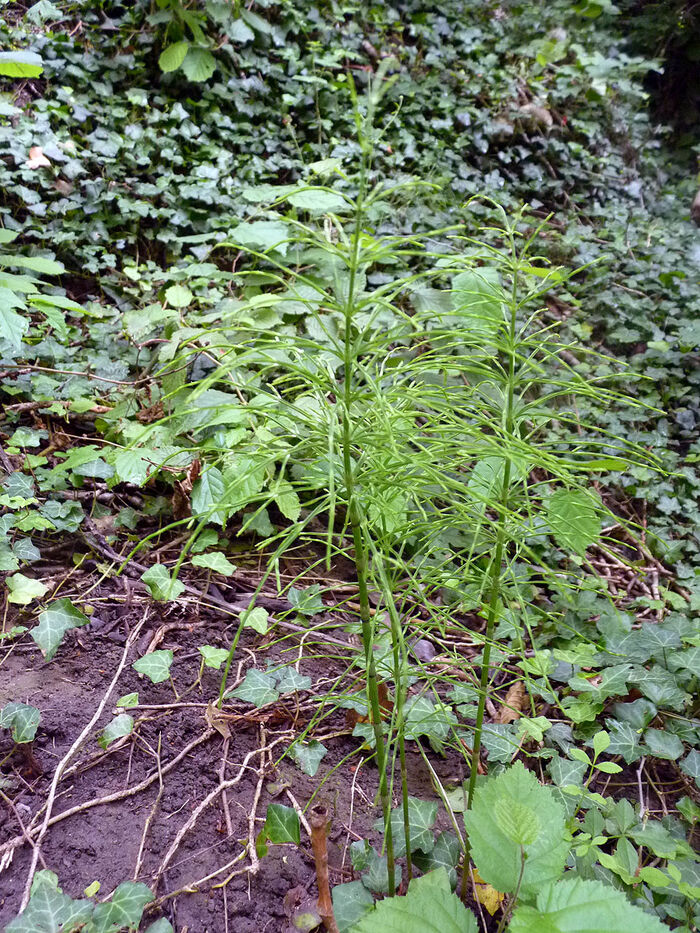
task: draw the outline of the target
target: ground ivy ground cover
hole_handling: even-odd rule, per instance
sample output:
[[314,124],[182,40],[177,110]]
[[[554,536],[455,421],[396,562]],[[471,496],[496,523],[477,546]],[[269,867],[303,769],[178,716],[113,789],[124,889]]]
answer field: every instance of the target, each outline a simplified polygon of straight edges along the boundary
[[[387,930],[440,918],[439,930],[697,929],[700,874],[696,852],[700,777],[697,372],[699,239],[689,213],[695,190],[693,128],[659,124],[645,89],[661,70],[665,27],[687,47],[683,4],[650,35],[649,11],[623,3],[463,4],[256,3],[4,4],[0,152],[0,377],[3,396],[0,567],[6,582],[1,664],[57,664],[100,633],[101,598],[145,607],[140,623],[126,632],[108,691],[83,713],[57,768],[41,763],[47,710],[19,686],[1,694],[2,802],[15,822],[0,847],[7,930],[72,929],[179,929],[177,907],[192,890],[210,890],[220,918],[239,873],[254,879],[276,855],[312,840],[316,881],[301,868],[277,899],[230,922],[255,925],[279,908],[280,929]],[[63,775],[140,755],[154,756],[143,791],[158,790],[126,874],[77,883],[85,851],[46,865]],[[163,778],[181,759],[161,759],[160,716],[178,715],[200,698],[206,741],[223,745],[219,781],[150,864],[146,837],[160,832]],[[237,839],[226,794],[236,794],[246,766],[232,776],[235,723],[258,729],[259,780],[232,859],[169,884],[177,851],[207,809],[223,800],[225,837]],[[362,755],[378,805],[329,875],[325,826],[314,802],[345,761]],[[231,622],[224,638],[203,623],[183,656],[165,621],[197,603]],[[299,801],[279,775],[289,763],[313,788]],[[350,778],[335,794],[354,803],[357,785]],[[150,611],[167,614],[144,643]],[[322,683],[313,652],[334,675]]]

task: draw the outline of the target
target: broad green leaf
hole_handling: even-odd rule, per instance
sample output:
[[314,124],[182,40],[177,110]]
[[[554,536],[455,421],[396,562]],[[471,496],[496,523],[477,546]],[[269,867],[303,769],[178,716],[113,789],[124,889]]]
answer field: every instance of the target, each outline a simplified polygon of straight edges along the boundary
[[17,744],[27,743],[34,740],[41,716],[39,710],[33,706],[18,702],[9,702],[0,712],[0,728],[11,728],[12,739]]
[[144,907],[154,899],[151,890],[144,884],[131,881],[120,884],[114,892],[110,900],[96,905],[94,911],[93,920],[95,933],[107,933],[124,928],[131,929],[136,929],[140,922]]
[[671,733],[657,729],[648,729],[644,734],[644,741],[651,755],[657,758],[667,759],[675,761],[682,757],[684,750],[683,744],[679,737]]
[[289,203],[298,208],[314,213],[340,213],[349,211],[349,205],[345,198],[334,192],[317,187],[310,187],[289,195],[287,199]]
[[[351,933],[477,933],[478,927],[474,916],[451,891],[447,874],[444,870],[440,869],[411,882],[408,892],[404,897],[397,896],[382,900],[351,929]],[[439,884],[432,882],[435,874],[445,881]]]
[[141,579],[148,587],[153,598],[158,601],[167,601],[176,600],[184,590],[184,585],[180,580],[172,579],[166,567],[161,564],[155,564],[142,574]]
[[145,933],[174,933],[173,928],[167,918],[160,918],[160,919],[151,924],[146,928]]
[[188,287],[180,284],[176,284],[169,287],[165,292],[165,297],[168,304],[175,308],[185,308],[189,306],[193,300],[193,295]]
[[[382,894],[387,894],[389,890],[388,861],[386,854],[381,856],[370,846],[368,853],[367,868],[362,878],[362,882],[367,888],[375,893]],[[402,871],[398,864],[395,871],[395,882],[396,888],[400,886]]]
[[36,78],[40,76],[43,70],[42,58],[36,53],[29,51],[8,51],[6,52],[0,52],[0,76],[12,78]]
[[198,648],[206,667],[216,669],[220,669],[222,664],[227,660],[229,652],[227,649],[218,648],[210,645],[205,645]]
[[47,661],[51,660],[60,644],[66,631],[89,623],[89,618],[85,615],[67,598],[63,598],[50,604],[39,616],[39,624],[32,629],[30,633],[32,638],[39,647]]
[[548,883],[537,894],[536,907],[522,905],[516,908],[509,927],[510,933],[592,933],[592,931],[610,933],[662,933],[666,928],[657,918],[630,904],[624,894],[601,882],[576,878],[568,878],[557,883]]
[[18,232],[10,230],[4,228],[0,228],[0,245],[4,245],[14,241],[18,236]]
[[198,516],[206,516],[209,522],[224,526],[227,516],[226,510],[221,508],[225,493],[225,484],[221,471],[216,467],[210,467],[197,479],[193,486],[191,498],[192,514]]
[[255,38],[255,34],[251,28],[241,19],[236,19],[229,24],[227,31],[228,35],[232,42],[243,44],[251,41]]
[[41,581],[27,577],[21,573],[17,573],[12,576],[8,577],[5,582],[10,593],[7,597],[8,602],[23,605],[27,605],[36,599],[40,599],[49,590]]
[[285,695],[291,693],[309,689],[312,684],[311,678],[305,675],[300,674],[293,666],[288,666],[277,672],[277,688],[281,695]]
[[231,233],[232,240],[237,244],[259,250],[265,251],[275,248],[282,256],[286,255],[288,246],[289,230],[286,224],[280,221],[254,221],[238,225]]
[[170,668],[172,664],[174,655],[172,650],[159,649],[149,653],[135,661],[132,666],[137,672],[145,675],[154,683],[159,683],[167,680],[170,676]]
[[228,559],[222,552],[214,551],[196,555],[191,558],[191,563],[195,566],[210,569],[225,576],[229,576],[233,574],[237,568]]
[[454,888],[457,882],[457,873],[456,869],[461,855],[461,849],[459,841],[455,833],[443,830],[436,839],[433,849],[428,853],[417,851],[413,854],[413,862],[423,873],[442,868],[448,872],[451,887]]
[[437,752],[442,752],[443,745],[451,733],[451,728],[457,724],[458,720],[450,707],[436,702],[428,696],[417,696],[408,699],[405,705],[405,737],[417,741],[422,737],[427,737],[433,749]]
[[43,870],[36,873],[32,886],[30,901],[25,911],[5,927],[5,933],[57,933],[65,931],[76,931],[82,929],[92,916],[95,906],[91,901],[86,900],[74,901],[59,888],[57,876],[49,870]]
[[298,496],[291,484],[285,481],[281,481],[276,484],[274,495],[274,500],[281,513],[291,522],[296,522],[301,512],[301,504]]
[[682,771],[694,779],[696,784],[700,789],[700,752],[694,748],[683,760],[680,761],[680,767]]
[[268,613],[263,607],[254,607],[244,610],[241,614],[241,619],[245,627],[253,629],[263,635],[267,633],[268,627]]
[[259,708],[278,700],[279,694],[275,687],[275,681],[271,676],[256,669],[248,669],[244,681],[233,691],[229,695],[250,703]]
[[216,61],[213,55],[208,50],[190,46],[182,64],[182,68],[188,80],[195,82],[202,82],[208,80],[213,74],[216,68]]
[[290,587],[287,594],[290,603],[297,613],[311,617],[323,611],[325,608],[320,594],[321,590],[320,584],[314,584],[304,589],[299,589],[295,587]]
[[39,274],[52,275],[59,275],[66,271],[63,264],[54,260],[38,256],[27,256],[16,254],[14,255],[0,255],[0,266],[8,266],[30,270]]
[[322,760],[328,752],[323,744],[313,739],[310,743],[298,742],[293,745],[291,752],[292,756],[302,771],[312,777],[315,775]]
[[557,544],[564,550],[571,551],[583,555],[588,547],[598,540],[601,530],[601,520],[595,500],[591,495],[581,490],[561,490],[556,491],[550,498],[547,504],[547,519]]
[[181,41],[172,44],[164,49],[159,57],[158,62],[159,66],[163,72],[170,72],[176,70],[181,66],[187,54],[189,47],[189,43],[185,41]]
[[504,321],[503,310],[504,297],[498,269],[489,267],[462,272],[455,276],[452,283],[452,300],[455,313],[461,317],[467,318],[469,330],[475,342],[494,337]]
[[[411,851],[420,850],[425,853],[431,852],[434,846],[433,828],[437,814],[438,805],[436,801],[423,800],[409,795],[408,800],[408,812],[410,832]],[[403,805],[391,810],[391,822],[394,847],[394,852],[397,857],[403,856],[406,850],[405,841]],[[374,828],[383,833],[385,821],[381,818],[375,821]]]
[[[29,327],[29,318],[15,312],[14,307],[23,307],[24,303],[17,299],[13,292],[0,287],[0,334],[10,345],[15,351],[21,347],[22,340]],[[15,303],[6,300],[6,295],[11,295]]]
[[536,812],[531,808],[517,800],[509,798],[499,798],[494,804],[494,817],[501,831],[512,841],[521,846],[530,845],[536,841],[540,832],[540,825]]
[[116,704],[117,707],[124,708],[131,708],[139,705],[139,696],[138,692],[131,692],[120,697]]
[[332,890],[332,898],[334,914],[339,933],[346,933],[374,906],[374,898],[360,880],[347,883],[335,885]]
[[608,733],[604,731],[600,731],[593,736],[593,741],[592,746],[596,757],[598,756],[608,749],[610,745],[610,737]]
[[108,748],[110,744],[119,738],[131,734],[134,723],[133,717],[125,713],[122,713],[115,716],[105,728],[102,733],[99,740],[99,745],[104,749]]
[[265,839],[274,844],[295,843],[297,846],[300,842],[300,828],[299,817],[293,808],[280,804],[270,803],[267,808],[266,819],[264,827]]
[[516,762],[511,768],[495,778],[487,780],[475,793],[473,809],[463,816],[471,845],[472,857],[483,880],[501,892],[507,893],[515,891],[521,872],[521,847],[502,826],[504,815],[510,807],[517,822],[517,812],[527,824],[523,830],[527,838],[531,838],[536,825],[529,818],[528,810],[537,818],[537,835],[533,842],[524,844],[526,858],[520,890],[526,895],[534,893],[544,882],[557,879],[563,871],[569,848],[569,836],[566,830],[564,810],[550,789],[539,784],[534,775],[525,769],[521,762]]

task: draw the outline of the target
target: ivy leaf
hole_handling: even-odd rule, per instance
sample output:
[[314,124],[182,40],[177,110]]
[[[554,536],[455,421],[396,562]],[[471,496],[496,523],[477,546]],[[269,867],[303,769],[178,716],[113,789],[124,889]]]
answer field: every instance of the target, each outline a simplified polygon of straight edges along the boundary
[[319,584],[314,584],[304,589],[298,589],[294,587],[290,587],[287,594],[290,603],[297,613],[311,617],[323,611],[325,608],[320,594],[321,588]]
[[300,674],[293,666],[287,666],[278,672],[277,681],[277,688],[282,695],[309,689],[312,684],[311,678],[305,675]]
[[191,563],[195,566],[206,568],[226,576],[232,575],[236,569],[236,565],[232,564],[222,552],[217,551],[196,555],[191,558]]
[[30,635],[42,652],[47,662],[53,658],[66,632],[74,628],[88,624],[89,620],[68,598],[63,598],[50,604],[39,616],[39,624],[31,630]]
[[14,742],[18,744],[28,743],[34,740],[41,716],[39,710],[33,706],[18,702],[9,702],[0,712],[0,728],[9,728]]
[[[558,878],[563,870],[569,847],[569,837],[566,831],[564,810],[550,789],[539,784],[535,776],[525,769],[521,762],[516,762],[511,768],[494,779],[490,779],[476,791],[472,810],[464,815],[465,826],[469,835],[473,858],[482,878],[500,892],[508,893],[516,890],[521,871],[521,844],[526,854],[526,861],[522,875],[521,890],[525,896],[535,892],[545,882]],[[531,843],[519,843],[517,838],[533,839]]]
[[221,471],[215,467],[209,467],[197,480],[193,486],[191,498],[192,514],[198,516],[207,516],[208,521],[223,526],[227,517],[226,511],[221,508],[225,493],[225,484]]
[[692,750],[680,763],[680,767],[682,771],[694,779],[697,786],[700,788],[700,752],[697,750]]
[[36,78],[40,76],[43,70],[42,58],[36,53],[29,51],[21,50],[23,51],[0,52],[0,75],[11,78]]
[[216,68],[216,61],[213,55],[208,50],[190,46],[188,50],[182,66],[183,71],[188,79],[193,82],[203,82],[209,79],[213,74]]
[[457,874],[456,867],[459,862],[461,851],[460,843],[455,833],[444,831],[438,835],[432,850],[428,854],[418,851],[413,854],[413,862],[424,873],[441,868],[447,870],[452,889],[457,884]]
[[684,750],[683,744],[679,737],[671,733],[656,729],[651,728],[646,731],[644,735],[644,741],[651,755],[657,758],[666,759],[675,761],[682,757]]
[[173,928],[169,921],[163,917],[151,924],[146,928],[145,933],[174,933]]
[[[433,827],[437,814],[438,805],[436,801],[430,801],[408,796],[408,813],[410,833],[411,851],[420,850],[425,853],[430,853],[434,847]],[[391,810],[391,822],[394,845],[394,852],[397,857],[405,855],[406,848],[405,841],[403,806]],[[380,832],[384,832],[384,819],[380,818],[374,823],[374,828]]]
[[0,286],[0,332],[2,336],[11,346],[15,351],[20,349],[23,337],[29,328],[29,318],[17,313],[14,308],[24,308],[25,304],[19,296],[9,289]]
[[360,880],[347,883],[335,885],[332,890],[332,898],[334,914],[339,933],[346,933],[374,906],[374,898]]
[[158,601],[167,601],[176,600],[184,590],[184,584],[179,580],[171,578],[170,574],[165,566],[161,564],[154,564],[142,574],[141,579],[148,587],[153,598]]
[[589,933],[594,929],[609,933],[628,933],[633,930],[637,933],[662,933],[666,929],[657,918],[630,904],[623,893],[599,881],[572,878],[555,883],[548,883],[537,895],[537,908],[523,905],[516,908],[508,929],[513,933]]
[[327,753],[326,747],[321,743],[313,739],[310,743],[298,742],[292,748],[292,756],[302,771],[312,777],[315,775],[322,760]]
[[299,846],[300,840],[300,828],[299,817],[294,809],[285,805],[272,803],[268,805],[264,829],[265,839],[274,844],[294,843]]
[[206,667],[219,670],[222,664],[227,660],[229,652],[227,649],[218,648],[210,645],[205,645],[198,648]]
[[140,922],[144,907],[154,898],[151,890],[144,884],[130,881],[120,884],[114,892],[110,900],[96,905],[94,910],[93,919],[95,933],[111,933],[112,930],[125,928],[136,929]]
[[161,71],[166,73],[171,72],[179,68],[185,60],[189,47],[189,43],[185,41],[181,41],[172,44],[164,49],[159,57],[158,62]]
[[108,724],[103,731],[98,743],[103,749],[107,749],[112,742],[124,736],[132,734],[134,722],[133,717],[125,713],[121,713],[114,717]]
[[174,659],[173,651],[169,649],[168,650],[160,649],[149,653],[138,659],[134,662],[132,666],[137,672],[145,675],[154,683],[160,683],[170,678],[170,668]]
[[74,901],[59,888],[57,876],[49,870],[40,870],[35,876],[31,891],[31,897],[26,910],[18,917],[10,922],[5,928],[5,933],[56,933],[63,930],[80,930],[92,917],[95,905],[89,900]]
[[554,492],[547,504],[547,518],[551,529],[557,543],[563,550],[570,550],[580,555],[584,554],[587,548],[598,540],[601,530],[601,520],[595,501],[591,495],[581,490],[561,490]]
[[406,896],[397,896],[380,901],[373,910],[367,913],[353,929],[351,933],[477,933],[478,927],[474,916],[450,889],[449,879],[445,870],[439,869],[411,882]]
[[405,705],[405,737],[417,741],[423,736],[427,737],[434,751],[442,753],[444,742],[449,736],[452,726],[456,725],[458,721],[450,706],[434,702],[431,698],[424,696],[417,696],[408,700]]
[[36,599],[40,599],[49,590],[41,581],[27,577],[21,573],[17,573],[9,577],[5,581],[10,593],[7,597],[7,602],[23,605],[27,605]]
[[120,697],[116,704],[117,707],[128,708],[138,706],[139,702],[139,696],[138,692],[131,692]]
[[267,634],[268,626],[268,621],[269,617],[267,611],[261,607],[253,607],[243,611],[240,618],[243,623],[244,627],[251,628],[263,635]]
[[259,708],[278,700],[279,694],[275,687],[275,681],[270,675],[253,668],[248,670],[244,681],[228,695],[234,696]]

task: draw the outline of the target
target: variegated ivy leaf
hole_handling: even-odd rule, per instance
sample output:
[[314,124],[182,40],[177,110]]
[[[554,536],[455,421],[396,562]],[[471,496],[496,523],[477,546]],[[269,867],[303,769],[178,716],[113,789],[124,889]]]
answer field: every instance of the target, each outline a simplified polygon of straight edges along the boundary
[[53,658],[66,632],[74,628],[89,624],[89,619],[67,598],[63,598],[50,604],[39,616],[39,624],[32,629],[30,633],[32,638],[39,647],[47,661]]

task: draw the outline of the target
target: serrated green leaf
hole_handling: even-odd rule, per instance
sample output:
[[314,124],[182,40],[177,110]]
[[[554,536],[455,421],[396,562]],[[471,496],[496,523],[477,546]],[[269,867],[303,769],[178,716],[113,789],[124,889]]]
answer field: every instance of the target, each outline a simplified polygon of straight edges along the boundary
[[0,52],[0,76],[12,78],[36,78],[40,76],[43,70],[43,65],[41,57],[36,53],[29,51],[14,51]]
[[222,473],[217,467],[209,467],[196,481],[193,486],[191,498],[192,513],[197,516],[206,517],[209,522],[221,525],[225,524],[227,513],[221,506],[225,495],[225,485]]
[[566,490],[560,489],[552,495],[547,504],[547,520],[557,543],[562,549],[583,555],[588,547],[599,539],[601,528],[601,521],[596,501],[591,495],[581,490]]
[[175,308],[187,308],[192,302],[194,296],[188,287],[180,284],[175,284],[166,289],[165,294],[165,298],[169,305]]
[[111,743],[124,736],[131,734],[134,722],[133,717],[125,713],[121,713],[114,717],[111,721],[105,728],[102,733],[99,740],[99,745],[104,749],[108,748]]
[[216,61],[213,55],[208,50],[190,46],[182,64],[182,68],[188,80],[199,83],[208,80],[213,74],[216,68]]
[[154,683],[159,683],[167,680],[170,676],[170,668],[172,664],[174,656],[172,650],[159,649],[149,653],[135,661],[132,666],[137,672],[145,675]]
[[63,598],[50,604],[39,616],[39,624],[31,630],[30,635],[41,650],[46,661],[52,660],[66,632],[74,628],[88,624],[89,620],[68,598]]
[[299,817],[293,808],[280,804],[270,803],[267,808],[264,830],[265,837],[269,842],[276,844],[293,843],[297,845],[300,843],[300,828]]
[[512,841],[519,845],[525,846],[530,845],[536,841],[540,832],[540,825],[537,815],[534,810],[517,800],[502,797],[495,801],[494,810],[494,817],[500,830]]
[[40,711],[34,706],[18,702],[9,702],[0,711],[0,728],[7,728],[11,729],[12,738],[15,743],[20,744],[33,741],[41,718]]
[[[352,928],[352,933],[477,933],[478,927],[474,916],[451,891],[447,873],[440,869],[410,883],[408,893],[402,897],[398,896],[382,900]],[[444,876],[444,884],[435,884],[432,879],[434,875]]]
[[536,840],[524,846],[526,857],[521,883],[522,894],[534,893],[541,884],[559,877],[564,867],[569,848],[569,836],[566,830],[564,810],[550,789],[539,784],[534,775],[525,769],[521,762],[516,762],[511,768],[495,778],[487,780],[475,793],[473,808],[464,817],[474,861],[481,877],[499,891],[506,893],[515,891],[521,874],[521,847],[501,828],[495,814],[516,803],[529,809],[536,815],[539,825]]
[[547,884],[537,895],[537,907],[521,906],[516,908],[509,929],[513,933],[590,933],[595,930],[607,933],[628,933],[633,930],[637,933],[662,933],[666,929],[657,918],[630,904],[623,893],[599,881],[591,881],[575,878]]
[[154,564],[142,574],[141,579],[148,587],[153,598],[158,601],[167,601],[176,600],[184,590],[184,585],[180,580],[172,579],[166,567],[161,564]]
[[189,48],[189,43],[185,41],[181,41],[172,44],[164,49],[160,55],[158,61],[159,66],[162,71],[166,73],[171,72],[179,68],[185,59]]
[[301,504],[298,496],[291,484],[285,481],[279,481],[275,487],[274,500],[281,513],[291,522],[296,522],[301,512]]

